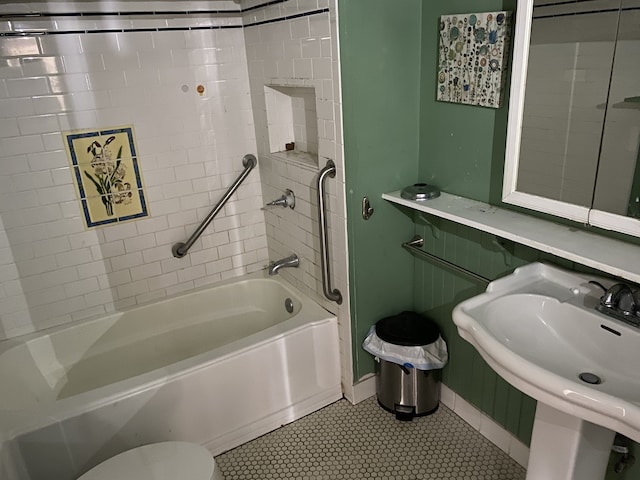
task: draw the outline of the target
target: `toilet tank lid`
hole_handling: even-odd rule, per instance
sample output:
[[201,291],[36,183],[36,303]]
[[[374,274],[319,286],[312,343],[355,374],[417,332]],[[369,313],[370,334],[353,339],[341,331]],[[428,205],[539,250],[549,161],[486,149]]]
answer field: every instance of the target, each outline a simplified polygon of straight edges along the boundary
[[173,480],[177,479],[192,480],[212,480],[214,471],[215,463],[210,452],[200,445],[184,442],[171,441],[142,446],[121,453],[103,462],[81,476],[78,480]]

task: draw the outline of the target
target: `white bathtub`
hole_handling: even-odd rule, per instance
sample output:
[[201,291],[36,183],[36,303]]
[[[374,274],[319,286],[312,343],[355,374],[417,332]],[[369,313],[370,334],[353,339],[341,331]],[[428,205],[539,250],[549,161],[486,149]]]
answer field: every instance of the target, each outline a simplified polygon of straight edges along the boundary
[[[337,318],[277,277],[266,277],[262,271],[230,282],[110,316],[0,343],[0,479],[71,480],[100,462],[124,450],[148,443],[169,440],[182,440],[202,444],[216,455],[327,405],[341,397]],[[293,300],[293,313],[285,311],[286,298]]]

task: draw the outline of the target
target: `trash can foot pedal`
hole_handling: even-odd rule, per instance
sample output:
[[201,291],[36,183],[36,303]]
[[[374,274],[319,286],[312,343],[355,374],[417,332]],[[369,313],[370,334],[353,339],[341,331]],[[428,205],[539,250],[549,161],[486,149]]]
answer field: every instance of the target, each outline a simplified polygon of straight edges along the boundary
[[395,416],[397,420],[402,421],[411,421],[415,415],[415,406],[407,406],[403,405],[395,404],[394,409]]

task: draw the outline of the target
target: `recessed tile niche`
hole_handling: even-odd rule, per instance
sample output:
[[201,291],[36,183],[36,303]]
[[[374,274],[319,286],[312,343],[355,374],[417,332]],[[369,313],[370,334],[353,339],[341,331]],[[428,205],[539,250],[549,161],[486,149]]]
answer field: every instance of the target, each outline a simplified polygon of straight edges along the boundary
[[318,166],[318,126],[316,110],[316,100],[315,89],[311,87],[264,85],[267,116],[270,152],[275,155]]

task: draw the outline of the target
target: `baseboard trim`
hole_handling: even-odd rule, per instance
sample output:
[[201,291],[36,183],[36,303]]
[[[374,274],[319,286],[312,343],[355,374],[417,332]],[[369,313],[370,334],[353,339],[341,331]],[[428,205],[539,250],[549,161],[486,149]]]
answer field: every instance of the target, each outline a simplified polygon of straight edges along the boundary
[[345,391],[345,398],[355,405],[367,399],[376,394],[376,378],[375,374],[370,374],[360,379],[360,381],[353,385],[352,391],[348,393]]
[[441,403],[451,410],[482,435],[503,451],[524,468],[527,468],[529,453],[529,448],[516,437],[490,417],[465,400],[444,384],[442,384],[441,393]]

